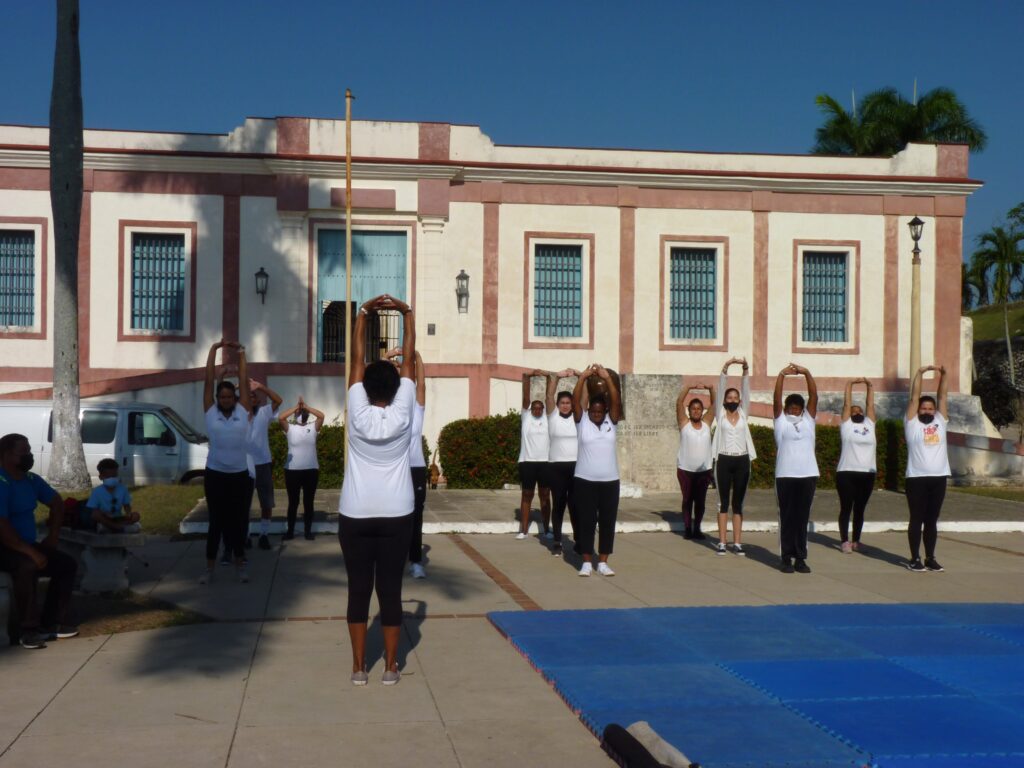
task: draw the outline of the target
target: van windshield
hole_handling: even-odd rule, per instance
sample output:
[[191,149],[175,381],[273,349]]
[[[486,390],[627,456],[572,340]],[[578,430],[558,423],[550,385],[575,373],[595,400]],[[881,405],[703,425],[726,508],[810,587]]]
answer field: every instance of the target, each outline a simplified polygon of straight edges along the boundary
[[207,440],[206,436],[196,431],[178,414],[172,408],[163,408],[160,412],[163,417],[172,424],[185,440],[191,443],[201,443]]

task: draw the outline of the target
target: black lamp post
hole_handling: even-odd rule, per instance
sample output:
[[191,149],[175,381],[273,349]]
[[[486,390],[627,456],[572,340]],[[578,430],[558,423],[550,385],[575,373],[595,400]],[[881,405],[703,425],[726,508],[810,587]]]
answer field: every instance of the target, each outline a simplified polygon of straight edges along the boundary
[[469,276],[461,268],[459,273],[456,277],[456,291],[458,311],[460,314],[468,312],[469,298]]
[[921,264],[919,242],[923,231],[924,221],[915,216],[908,224],[913,243],[911,307],[910,367],[909,376],[912,381],[921,363],[921,281],[920,272]]
[[265,304],[265,299],[268,289],[269,275],[262,266],[255,274],[256,290],[261,299],[261,304]]

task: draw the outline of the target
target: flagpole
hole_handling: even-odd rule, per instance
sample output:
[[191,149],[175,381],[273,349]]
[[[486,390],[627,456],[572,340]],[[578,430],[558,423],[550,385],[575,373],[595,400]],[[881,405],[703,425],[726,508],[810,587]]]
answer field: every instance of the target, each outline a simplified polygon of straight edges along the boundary
[[350,89],[345,90],[345,187],[346,191],[345,202],[345,270],[346,312],[344,350],[345,370],[344,389],[345,393],[344,414],[345,429],[344,434],[344,464],[347,472],[348,454],[348,392],[351,367],[351,351],[352,321],[355,315],[351,310],[352,297],[351,292],[352,258],[351,222],[352,198],[351,175],[351,103],[354,98]]

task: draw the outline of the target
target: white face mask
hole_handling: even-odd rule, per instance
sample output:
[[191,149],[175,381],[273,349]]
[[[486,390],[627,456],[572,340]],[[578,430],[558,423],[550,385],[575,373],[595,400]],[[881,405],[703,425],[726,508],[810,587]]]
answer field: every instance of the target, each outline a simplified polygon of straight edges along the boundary
[[786,418],[790,423],[795,425],[801,422],[803,418],[802,415],[798,415],[786,414]]

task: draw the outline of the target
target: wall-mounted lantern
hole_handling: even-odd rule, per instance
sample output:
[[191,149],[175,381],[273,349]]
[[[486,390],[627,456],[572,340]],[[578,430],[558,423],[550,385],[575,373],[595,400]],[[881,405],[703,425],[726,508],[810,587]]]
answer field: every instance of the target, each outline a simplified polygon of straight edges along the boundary
[[460,314],[468,312],[469,300],[469,276],[461,268],[459,273],[456,277],[456,292],[458,311]]
[[265,304],[265,299],[268,289],[269,275],[261,266],[259,271],[255,273],[256,291],[261,300],[261,304]]

